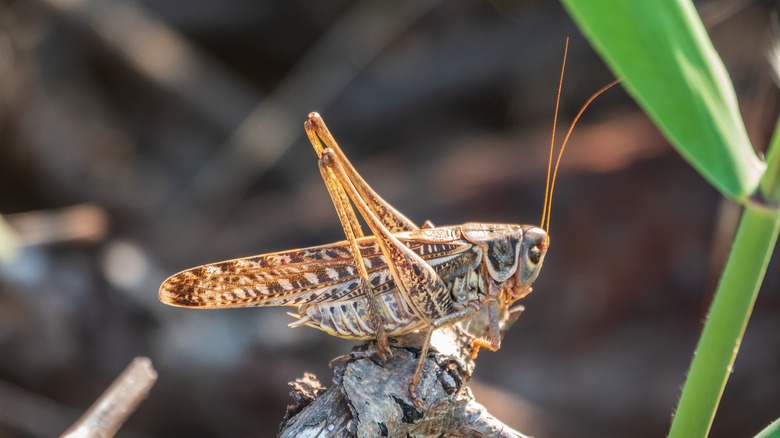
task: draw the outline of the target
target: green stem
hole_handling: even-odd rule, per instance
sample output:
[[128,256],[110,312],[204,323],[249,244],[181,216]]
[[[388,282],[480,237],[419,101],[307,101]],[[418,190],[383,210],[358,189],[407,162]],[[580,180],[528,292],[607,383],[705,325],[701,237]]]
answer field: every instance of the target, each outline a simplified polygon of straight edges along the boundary
[[764,175],[761,180],[760,187],[762,195],[766,200],[777,205],[780,201],[780,119],[778,119],[773,136],[768,147],[767,160],[768,165]]
[[703,437],[708,434],[720,399],[734,362],[749,318],[780,230],[780,214],[776,211],[749,205],[745,209],[722,277],[715,296],[694,357],[670,431],[669,437]]
[[776,207],[780,196],[780,119],[768,149],[768,166],[761,180],[759,197],[762,203],[747,203],[744,211],[723,273],[711,306],[709,314],[700,338],[669,434],[670,438],[705,437],[709,432],[723,391],[730,374],[759,290],[780,231],[780,210]]

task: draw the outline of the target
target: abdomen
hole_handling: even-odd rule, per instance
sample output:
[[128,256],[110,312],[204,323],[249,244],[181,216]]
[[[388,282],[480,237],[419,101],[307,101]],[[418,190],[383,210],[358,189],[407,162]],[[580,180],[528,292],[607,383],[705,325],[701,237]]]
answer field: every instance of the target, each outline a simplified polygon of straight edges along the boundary
[[[367,340],[376,338],[376,329],[373,325],[368,313],[368,303],[366,297],[362,296],[354,299],[304,305],[299,308],[300,320],[291,324],[291,326],[306,325],[324,331],[329,334],[342,338]],[[384,328],[388,336],[397,336],[413,332],[422,328],[425,324],[413,311],[397,288],[377,295],[377,303],[383,316]]]

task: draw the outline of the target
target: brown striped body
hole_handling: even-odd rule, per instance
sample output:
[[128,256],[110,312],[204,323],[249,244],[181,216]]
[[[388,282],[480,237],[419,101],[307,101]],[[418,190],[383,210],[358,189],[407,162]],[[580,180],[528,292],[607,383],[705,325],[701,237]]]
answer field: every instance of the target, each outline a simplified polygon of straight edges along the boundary
[[[377,331],[368,318],[368,297],[361,295],[354,298],[314,303],[300,306],[298,312],[300,319],[289,325],[294,327],[304,325],[316,328],[338,337],[354,339],[376,339]],[[448,313],[455,308],[461,308],[469,302],[476,302],[480,291],[477,270],[480,260],[480,250],[464,240],[454,246],[461,252],[427,260],[447,287],[448,295],[440,301],[446,304],[444,311]],[[431,321],[421,316],[395,284],[389,270],[383,269],[369,273],[370,282],[374,291],[385,330],[388,336],[398,336],[416,331],[428,325]],[[421,254],[427,249],[441,255],[436,245],[427,244],[416,247]]]
[[[545,229],[527,225],[466,223],[462,225],[435,227],[427,221],[422,229],[381,198],[362,178],[348,160],[317,113],[311,113],[303,126],[319,159],[319,170],[342,225],[347,240],[334,244],[262,255],[206,265],[181,272],[167,279],[160,287],[159,300],[174,306],[204,308],[271,306],[292,306],[298,308],[297,320],[291,326],[308,325],[338,337],[354,339],[375,339],[380,358],[390,352],[388,338],[423,329],[427,330],[417,366],[410,380],[409,394],[415,405],[421,405],[415,391],[420,378],[433,331],[477,316],[488,328],[487,338],[476,337],[473,341],[473,356],[482,346],[496,351],[500,346],[500,318],[513,302],[529,293],[542,265],[549,243]],[[365,220],[373,235],[365,238],[357,213]]]
[[[252,307],[257,306],[297,306],[299,319],[290,326],[306,325],[339,337],[353,339],[374,339],[377,331],[368,317],[368,302],[360,287],[360,280],[345,241],[332,244],[238,259],[206,265],[180,272],[164,282],[160,290],[160,301],[176,306],[202,308]],[[438,307],[425,306],[405,295],[397,286],[379,246],[372,236],[357,240],[361,255],[369,276],[369,285],[376,296],[385,330],[388,336],[397,336],[416,331],[437,319],[470,305],[478,308],[490,294],[495,300],[500,297],[507,306],[522,293],[512,293],[517,283],[515,274],[518,268],[520,245],[525,226],[469,224],[465,225],[422,229],[394,235],[432,267],[445,286],[445,295],[437,297]],[[475,232],[480,234],[480,241],[474,237]]]
[[[550,243],[548,233],[553,190],[559,162],[573,125],[563,142],[554,168],[551,148],[541,226],[469,223],[455,226],[435,227],[427,221],[421,228],[380,197],[359,174],[346,157],[319,115],[315,112],[308,115],[304,128],[318,158],[318,167],[347,239],[339,243],[227,261],[186,270],[167,279],[160,287],[159,300],[174,306],[209,308],[265,306],[293,306],[298,308],[297,320],[291,326],[308,325],[339,337],[358,339],[375,339],[379,357],[391,352],[387,337],[426,329],[417,366],[410,380],[409,395],[417,409],[422,406],[416,390],[422,374],[432,335],[436,329],[471,320],[467,330],[474,333],[472,358],[483,347],[494,351],[500,348],[502,324],[519,315],[510,305],[529,293],[539,273]],[[366,238],[357,215],[362,217],[373,235]],[[617,82],[613,82],[596,93],[581,110],[575,121],[595,97]]]

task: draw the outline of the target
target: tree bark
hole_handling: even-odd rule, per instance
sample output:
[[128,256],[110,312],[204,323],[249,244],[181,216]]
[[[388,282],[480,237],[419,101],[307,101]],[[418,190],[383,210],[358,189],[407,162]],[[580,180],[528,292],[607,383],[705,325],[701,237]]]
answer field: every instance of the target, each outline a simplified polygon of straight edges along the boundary
[[[479,314],[464,327],[458,326],[441,329],[434,332],[417,393],[422,405],[417,409],[409,396],[409,382],[418,362],[423,335],[419,333],[391,340],[392,357],[383,361],[372,354],[372,343],[357,346],[348,356],[336,359],[333,363],[333,385],[326,389],[310,373],[292,383],[294,404],[290,406],[280,428],[280,437],[327,437],[336,436],[381,437],[411,436],[416,437],[521,437],[525,436],[500,422],[475,401],[471,392],[466,386],[475,368],[471,355],[474,335],[481,336],[486,326]],[[520,313],[505,312],[502,319],[502,334]]]

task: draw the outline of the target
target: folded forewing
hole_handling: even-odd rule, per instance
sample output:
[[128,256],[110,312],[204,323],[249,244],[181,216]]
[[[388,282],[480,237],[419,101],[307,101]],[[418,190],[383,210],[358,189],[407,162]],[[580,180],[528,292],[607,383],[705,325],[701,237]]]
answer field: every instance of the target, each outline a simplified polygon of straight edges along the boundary
[[[360,294],[360,280],[347,241],[327,245],[280,252],[232,260],[205,265],[180,272],[167,279],[160,288],[159,297],[162,302],[175,306],[211,308],[270,306],[298,306],[304,304],[354,298]],[[381,251],[372,236],[357,240],[363,261],[367,269],[372,287],[385,290],[394,286],[387,283],[393,280]],[[441,243],[420,243],[413,240],[403,240],[405,244],[435,267],[437,260],[468,250],[471,245],[461,240]]]

